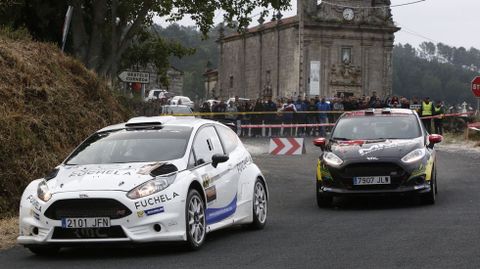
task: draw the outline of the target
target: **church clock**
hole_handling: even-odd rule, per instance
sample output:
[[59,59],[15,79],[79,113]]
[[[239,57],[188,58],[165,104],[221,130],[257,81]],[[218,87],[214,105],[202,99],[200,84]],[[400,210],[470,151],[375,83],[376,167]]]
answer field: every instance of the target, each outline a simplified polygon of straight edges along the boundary
[[345,8],[343,12],[343,18],[348,21],[350,21],[354,19],[354,11],[350,8]]

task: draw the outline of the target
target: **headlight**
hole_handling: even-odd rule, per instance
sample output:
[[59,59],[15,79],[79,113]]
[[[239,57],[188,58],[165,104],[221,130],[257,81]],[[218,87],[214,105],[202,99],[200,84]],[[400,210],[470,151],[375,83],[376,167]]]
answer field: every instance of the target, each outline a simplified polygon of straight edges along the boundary
[[52,195],[51,192],[50,192],[46,181],[41,181],[38,186],[37,190],[37,194],[40,200],[46,202],[50,200]]
[[136,199],[151,195],[152,194],[162,191],[172,184],[175,181],[177,173],[173,173],[175,174],[168,175],[164,175],[158,176],[153,179],[146,182],[142,184],[128,192],[127,196],[131,199]]
[[424,148],[420,148],[422,149],[417,149],[412,151],[406,155],[400,160],[405,163],[413,163],[418,161],[424,158],[426,152]]
[[340,166],[343,162],[343,160],[338,157],[338,156],[331,152],[326,152],[328,153],[324,154],[323,159],[326,163],[332,166]]

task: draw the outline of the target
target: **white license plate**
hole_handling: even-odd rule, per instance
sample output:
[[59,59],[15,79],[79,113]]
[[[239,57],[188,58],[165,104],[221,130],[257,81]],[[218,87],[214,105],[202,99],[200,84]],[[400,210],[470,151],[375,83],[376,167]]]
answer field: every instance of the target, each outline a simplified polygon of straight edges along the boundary
[[353,180],[353,184],[356,185],[384,185],[391,184],[391,181],[390,176],[373,176],[371,177],[355,177]]
[[65,228],[99,228],[110,227],[110,218],[106,217],[98,217],[94,218],[62,218],[62,227]]

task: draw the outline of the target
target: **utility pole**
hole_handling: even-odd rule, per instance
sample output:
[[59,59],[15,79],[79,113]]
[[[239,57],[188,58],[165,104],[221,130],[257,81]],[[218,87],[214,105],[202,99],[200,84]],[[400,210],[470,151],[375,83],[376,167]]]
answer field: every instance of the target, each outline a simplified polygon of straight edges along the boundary
[[305,81],[304,76],[304,14],[304,0],[300,0],[298,1],[297,2],[297,14],[299,22],[298,34],[299,34],[298,40],[299,52],[299,82],[298,87],[299,95],[303,95],[304,96],[306,95],[304,81]]

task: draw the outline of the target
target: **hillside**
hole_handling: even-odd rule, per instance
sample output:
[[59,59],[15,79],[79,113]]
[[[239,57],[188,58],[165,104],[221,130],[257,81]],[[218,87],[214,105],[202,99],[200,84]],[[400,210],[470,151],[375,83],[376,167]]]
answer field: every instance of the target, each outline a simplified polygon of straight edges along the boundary
[[106,125],[123,121],[130,115],[130,111],[122,107],[105,83],[92,72],[88,70],[78,61],[66,56],[53,44],[33,42],[25,35],[0,30],[0,216],[16,213],[23,188],[32,180],[43,176],[60,163],[74,147],[94,131]]

